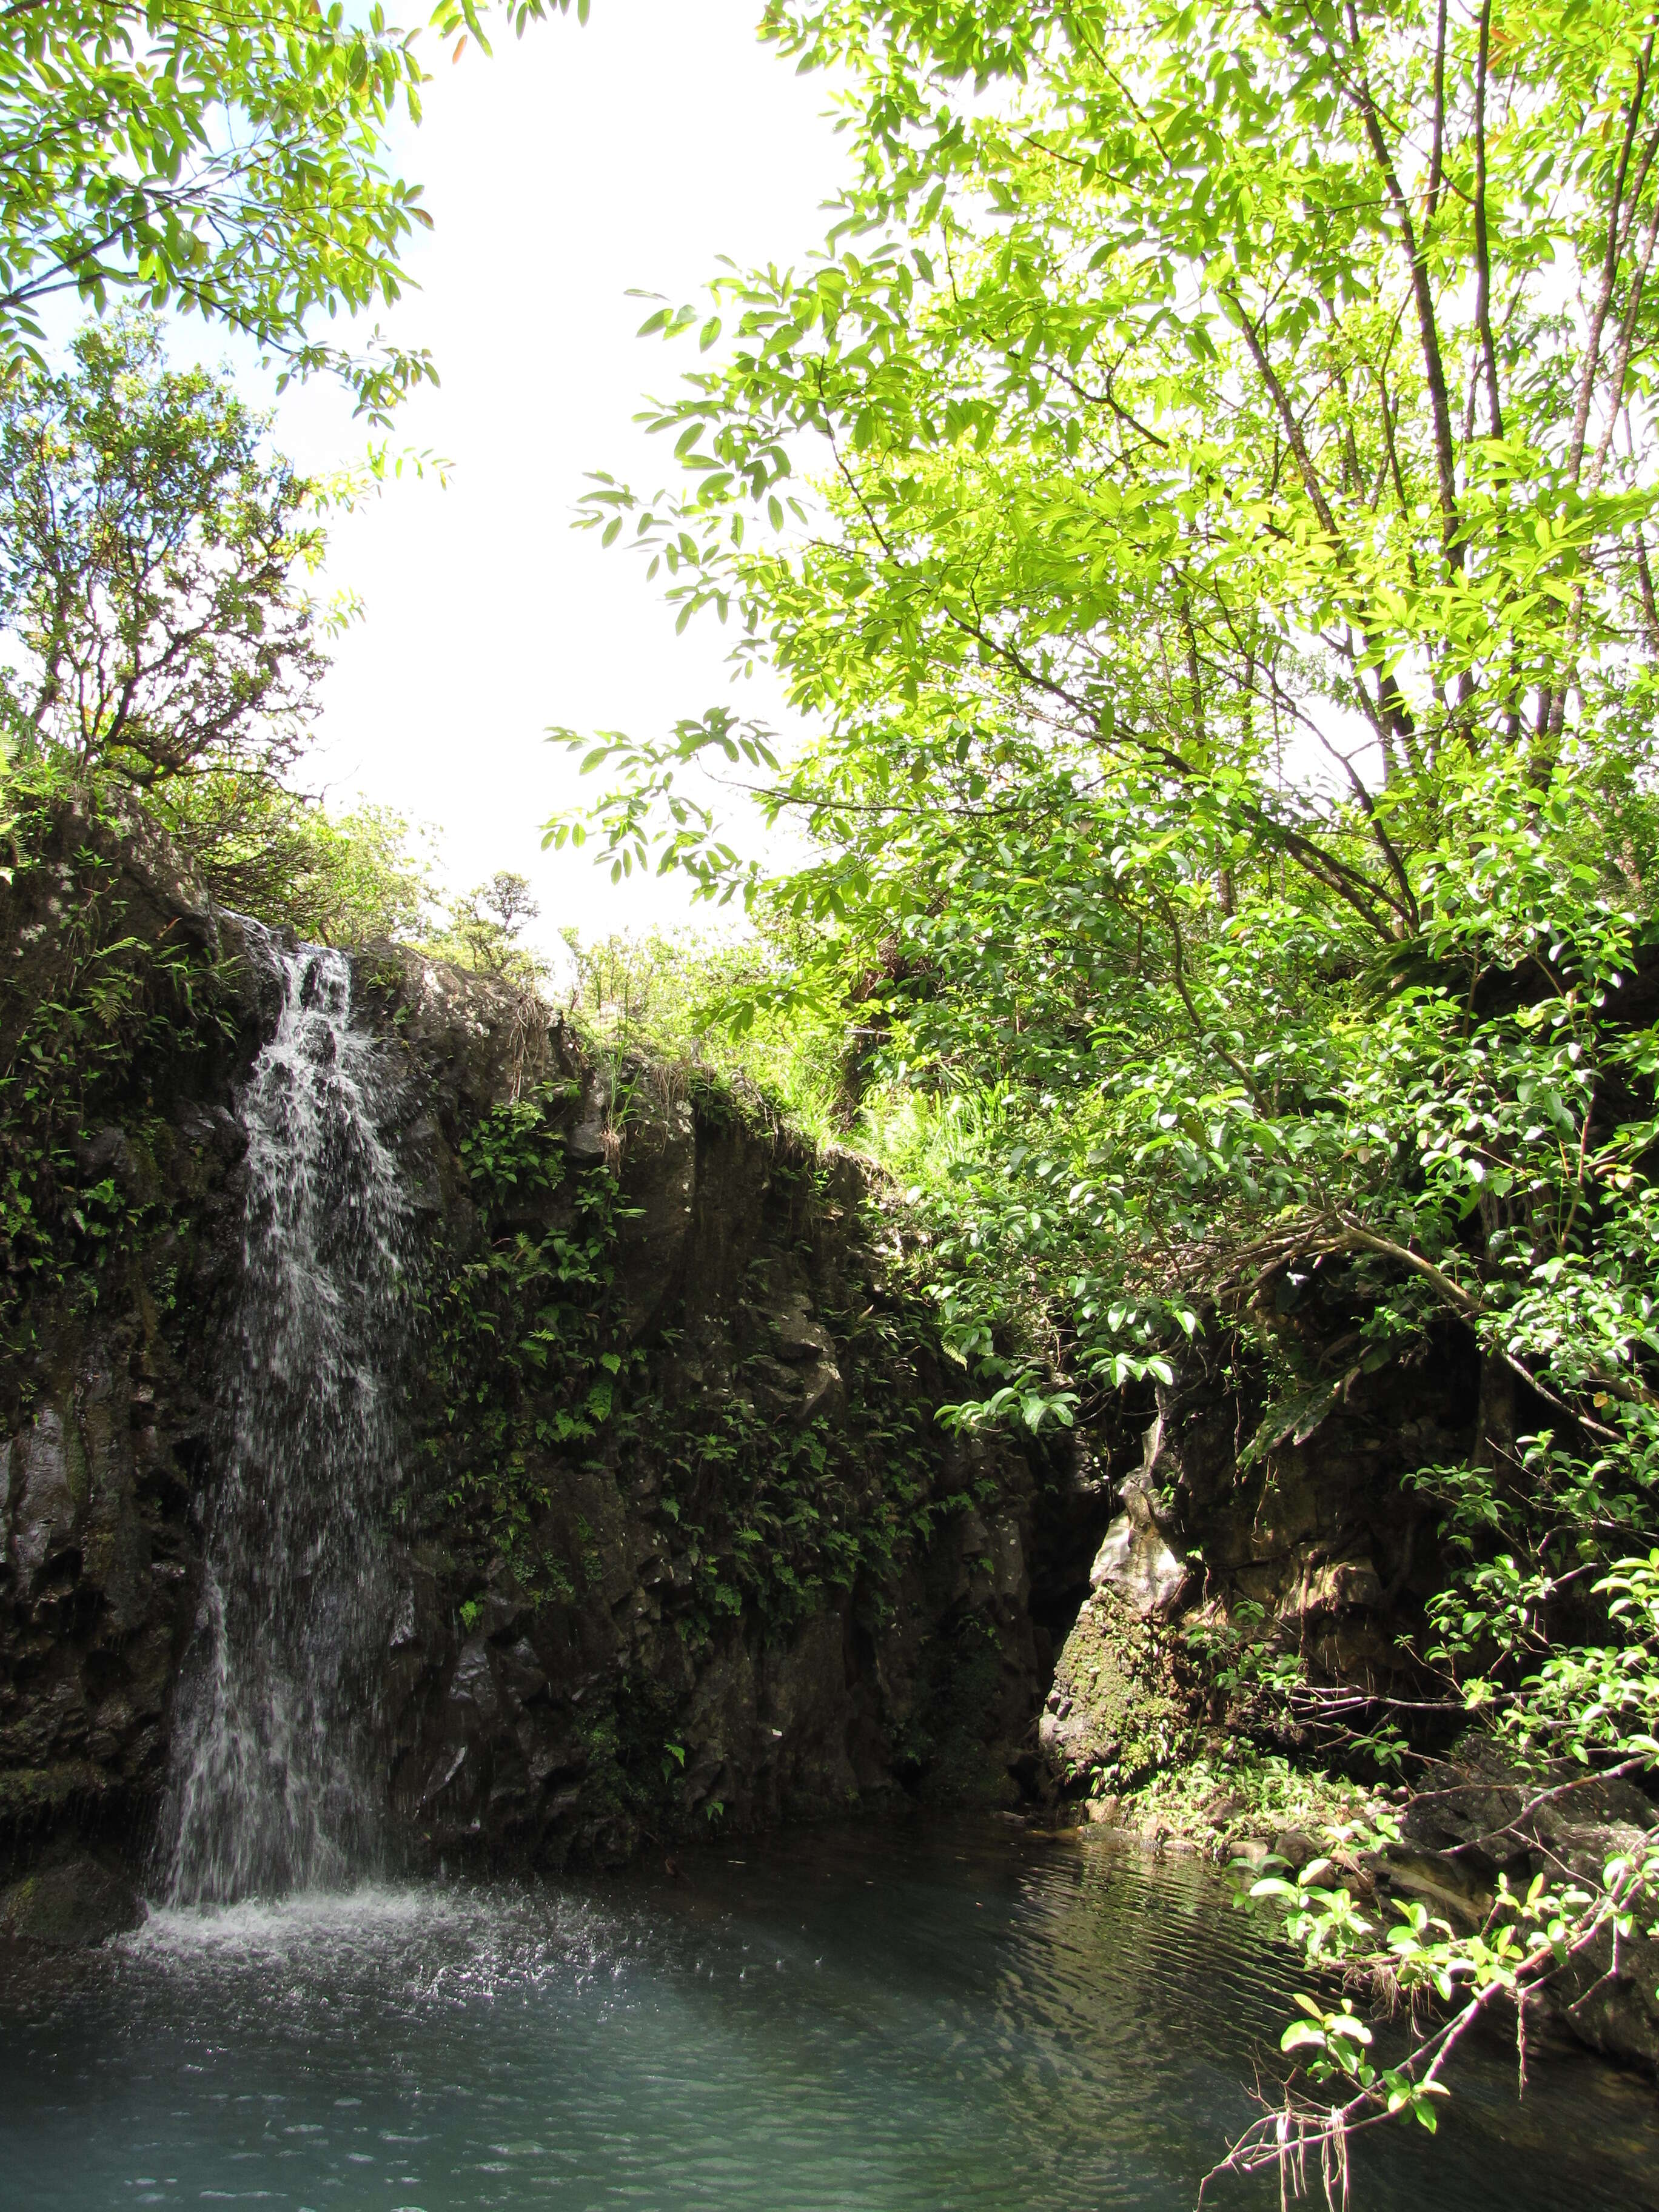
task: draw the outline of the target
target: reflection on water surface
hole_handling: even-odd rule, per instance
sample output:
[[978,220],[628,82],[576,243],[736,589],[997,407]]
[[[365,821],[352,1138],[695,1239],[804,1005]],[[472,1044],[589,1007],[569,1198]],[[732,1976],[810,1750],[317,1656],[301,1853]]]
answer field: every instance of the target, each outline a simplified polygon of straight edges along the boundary
[[[691,1856],[681,1874],[512,1887],[414,1887],[156,1915],[137,1936],[82,1960],[9,1959],[0,1998],[0,2203],[65,2212],[138,2204],[242,2203],[346,2212],[457,2212],[464,2207],[754,2208],[754,2212],[1093,2212],[1103,2207],[1187,2208],[1224,2139],[1251,2112],[1240,2081],[1276,2037],[1295,1967],[1227,1906],[1213,1880],[1189,1864],[1159,1865],[1090,1837],[1048,1844],[976,1827],[806,1836]],[[1477,2055],[1435,2144],[1401,2130],[1374,2137],[1357,2162],[1356,2212],[1611,2212],[1659,2204],[1659,2107],[1647,2087],[1582,2059],[1549,2068],[1522,2104],[1502,2048]],[[1211,2200],[1225,2208],[1277,2205],[1278,2187],[1229,2183]]]

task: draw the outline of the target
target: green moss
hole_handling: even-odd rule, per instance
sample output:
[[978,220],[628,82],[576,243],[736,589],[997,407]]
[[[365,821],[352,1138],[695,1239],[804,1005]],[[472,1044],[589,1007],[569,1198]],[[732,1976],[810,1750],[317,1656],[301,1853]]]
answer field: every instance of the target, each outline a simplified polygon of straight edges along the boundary
[[105,1778],[88,1763],[69,1761],[37,1768],[12,1768],[0,1771],[0,1823],[17,1823],[33,1815],[60,1810],[77,1798],[96,1795],[105,1787]]
[[1189,1711],[1175,1675],[1172,1653],[1158,1626],[1136,1615],[1108,1590],[1099,1590],[1085,1607],[1061,1655],[1050,1698],[1051,1708],[1070,1702],[1063,1743],[1062,1779],[1085,1786],[1096,1796],[1122,1790],[1143,1781],[1182,1755],[1192,1740]]
[[1116,1810],[1119,1824],[1142,1833],[1185,1837],[1224,1864],[1250,1840],[1269,1842],[1286,1831],[1297,1831],[1321,1846],[1335,1842],[1355,1821],[1376,1817],[1382,1804],[1363,1787],[1260,1750],[1245,1740],[1216,1736],[1124,1796]]

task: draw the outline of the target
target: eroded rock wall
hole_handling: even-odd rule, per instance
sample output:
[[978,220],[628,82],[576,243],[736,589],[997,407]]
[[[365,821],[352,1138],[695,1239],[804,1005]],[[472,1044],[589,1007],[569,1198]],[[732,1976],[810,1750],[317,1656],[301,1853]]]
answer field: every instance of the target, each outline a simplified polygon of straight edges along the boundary
[[[1487,1739],[1462,1735],[1457,1708],[1433,1714],[1443,1685],[1416,1674],[1398,1641],[1406,1628],[1420,1646],[1426,1603],[1444,1583],[1440,1530],[1429,1494],[1409,1479],[1418,1469],[1465,1462],[1474,1447],[1479,1378],[1474,1356],[1450,1342],[1371,1374],[1345,1372],[1339,1356],[1325,1363],[1329,1378],[1268,1418],[1248,1375],[1195,1358],[1123,1433],[1104,1439],[1118,1510],[1094,1559],[1090,1592],[1063,1646],[1039,1723],[1042,1790],[1111,1825],[1127,1815],[1119,1794],[1197,1755],[1215,1772],[1240,1728],[1279,1748],[1329,1754],[1329,1744],[1276,1705],[1252,1711],[1249,1682],[1237,1674],[1241,1650],[1294,1657],[1313,1684],[1353,1697],[1399,1698],[1401,1707],[1347,1705],[1358,1723],[1404,1717],[1418,1741],[1410,1790],[1398,1790],[1400,1838],[1378,1850],[1340,1856],[1338,1875],[1367,1911],[1382,1915],[1416,1904],[1465,1932],[1487,1923],[1502,1881],[1522,1895],[1534,1881],[1599,1880],[1607,1862],[1639,1848],[1659,1823],[1653,1800],[1630,1779],[1592,1779],[1571,1762],[1524,1773]],[[1627,1940],[1603,1939],[1549,1990],[1546,2008],[1577,2039],[1620,2062],[1659,2069],[1659,1944],[1643,1933],[1639,1912]],[[1303,1864],[1317,1849],[1306,1836],[1267,1832],[1249,1844]],[[1219,1803],[1198,1817],[1225,1825],[1242,1802],[1218,1788]]]
[[165,1769],[171,1687],[195,1606],[202,1498],[210,1480],[211,1370],[240,1255],[239,1133],[228,1100],[270,1010],[245,966],[237,924],[212,912],[167,844],[137,811],[63,806],[46,819],[0,884],[0,1093],[5,1193],[0,1241],[0,1873],[72,1832],[137,1854]]
[[1041,1726],[1048,1782],[1063,1795],[1097,1795],[1144,1780],[1203,1723],[1225,1724],[1228,1709],[1212,1687],[1214,1671],[1194,1656],[1231,1638],[1297,1656],[1314,1681],[1413,1697],[1413,1676],[1400,1655],[1400,1631],[1422,1626],[1424,1607],[1443,1578],[1437,1518],[1426,1496],[1408,1480],[1420,1468],[1460,1462],[1473,1446],[1475,1367],[1452,1346],[1373,1373],[1343,1374],[1265,1420],[1262,1390],[1230,1365],[1194,1355],[1182,1372],[1100,1443],[1116,1511],[1090,1570],[1090,1594],[1062,1653]]
[[[406,1445],[380,1720],[395,1851],[404,1858],[535,1865],[623,1856],[644,1842],[902,1799],[1012,1802],[1036,1770],[1033,1720],[1052,1662],[1047,1622],[1067,1613],[1103,1524],[1103,1499],[1066,1465],[945,1437],[932,1417],[949,1385],[890,1248],[896,1231],[850,1159],[817,1157],[763,1110],[691,1072],[599,1060],[514,988],[382,945],[354,957],[354,1001],[398,1048],[386,1114],[419,1226],[416,1310],[398,1380]],[[93,1845],[143,1875],[167,1765],[173,1697],[193,1629],[217,1473],[215,1416],[240,1273],[244,1188],[236,1091],[274,1017],[270,986],[232,918],[214,914],[143,818],[68,811],[0,894],[9,969],[0,1048],[40,1035],[54,994],[69,1003],[87,946],[126,941],[164,1022],[140,992],[126,1054],[58,1135],[58,1240],[44,1259],[13,1242],[0,1383],[0,1875]],[[67,927],[94,887],[103,906],[77,951]],[[98,1190],[111,1225],[102,1243],[75,1229]]]
[[[528,1033],[516,994],[404,957],[381,964],[384,1015],[410,1055],[410,1173],[434,1206],[436,1276],[451,1283],[490,1251],[578,1240],[583,1182],[615,1166],[616,1197],[592,1338],[514,1388],[512,1418],[482,1453],[427,1374],[411,1383],[411,1486],[399,1559],[405,1592],[392,1643],[388,1759],[404,1834],[419,1851],[559,1862],[569,1854],[623,1856],[641,1839],[831,1814],[906,1795],[1013,1803],[1050,1657],[1030,1607],[1038,1526],[1065,1473],[1012,1451],[945,1437],[932,1419],[945,1389],[924,1314],[882,1255],[880,1208],[851,1158],[817,1156],[763,1112],[699,1077],[630,1059],[596,1065],[557,1024]],[[515,1194],[492,1205],[473,1134],[517,1100],[549,1102],[526,1158],[552,1162],[544,1180],[518,1165]],[[585,1376],[601,1381],[607,1410],[568,1434]]]

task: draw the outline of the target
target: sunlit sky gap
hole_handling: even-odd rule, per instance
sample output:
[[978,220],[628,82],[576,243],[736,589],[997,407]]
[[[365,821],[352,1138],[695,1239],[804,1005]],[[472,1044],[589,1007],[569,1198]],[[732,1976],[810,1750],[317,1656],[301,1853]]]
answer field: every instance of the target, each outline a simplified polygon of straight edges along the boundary
[[[692,300],[726,254],[742,263],[800,260],[820,238],[847,157],[827,118],[824,82],[801,78],[755,38],[756,0],[602,0],[586,28],[567,17],[497,39],[495,58],[430,56],[422,125],[398,131],[392,159],[424,189],[435,230],[417,235],[406,260],[414,284],[383,326],[434,354],[443,382],[403,409],[392,444],[434,450],[453,464],[447,487],[406,479],[333,526],[326,588],[352,587],[364,599],[367,618],[338,642],[307,784],[345,804],[359,791],[441,830],[444,876],[458,889],[507,866],[530,877],[544,908],[540,939],[574,921],[586,933],[686,917],[684,878],[611,887],[585,855],[541,852],[540,824],[594,788],[542,734],[550,723],[650,732],[730,695],[725,640],[713,617],[679,636],[641,562],[569,527],[586,471],[601,467],[651,489],[671,475],[672,452],[632,422],[646,392],[668,391],[695,349],[635,337],[647,309],[632,287]],[[367,435],[337,390],[319,383],[280,398],[276,441],[306,470],[328,470],[362,458]],[[220,334],[186,324],[175,331],[174,358],[234,359]],[[759,680],[741,687],[744,710],[782,719]],[[239,363],[249,395],[270,403],[270,380]]]

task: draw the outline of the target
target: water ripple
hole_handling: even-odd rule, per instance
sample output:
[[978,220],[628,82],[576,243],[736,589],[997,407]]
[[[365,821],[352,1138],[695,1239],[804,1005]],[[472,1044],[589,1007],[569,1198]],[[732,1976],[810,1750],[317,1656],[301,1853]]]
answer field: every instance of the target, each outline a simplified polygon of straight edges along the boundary
[[[1087,1839],[1048,1848],[978,1829],[827,1836],[682,1860],[678,1878],[551,1885],[369,1887],[345,1893],[157,1911],[139,1932],[88,1960],[39,1966],[0,1990],[0,2171],[31,2212],[220,2201],[379,2212],[617,2205],[750,2212],[1089,2212],[1105,2206],[1184,2212],[1224,2138],[1250,2115],[1241,2082],[1278,2027],[1292,1980],[1287,1963],[1195,1868],[1158,1865]],[[1588,2063],[1551,2070],[1522,2106],[1505,2056],[1477,2054],[1434,2147],[1401,2132],[1366,2147],[1358,2203],[1376,2212],[1620,2212],[1651,2203],[1659,2150],[1650,2094]],[[1224,2193],[1222,2208],[1276,2204],[1276,2186]]]

